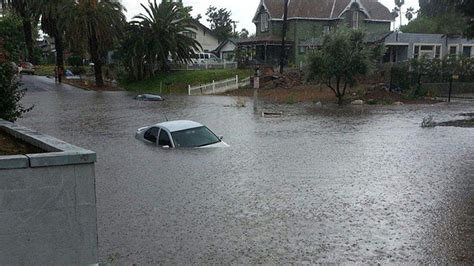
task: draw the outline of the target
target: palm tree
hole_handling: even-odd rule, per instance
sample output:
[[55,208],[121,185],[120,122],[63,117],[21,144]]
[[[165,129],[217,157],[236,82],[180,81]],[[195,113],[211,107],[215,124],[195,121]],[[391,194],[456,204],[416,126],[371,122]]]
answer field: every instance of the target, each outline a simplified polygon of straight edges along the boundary
[[190,9],[185,7],[180,3],[167,2],[165,1],[158,5],[156,0],[153,2],[149,1],[148,7],[142,4],[145,14],[139,14],[130,24],[130,29],[136,33],[125,44],[132,48],[133,54],[128,54],[134,57],[128,61],[133,64],[129,66],[130,69],[139,68],[133,76],[136,78],[141,79],[155,75],[157,71],[163,70],[167,68],[168,57],[171,56],[176,62],[185,63],[189,61],[194,53],[202,48],[198,42],[192,38],[182,34],[196,28],[193,18],[189,15]]
[[[40,7],[40,1],[36,0],[11,0],[10,5],[14,12],[18,14],[21,18],[23,27],[23,31],[28,54],[28,58],[29,62],[35,64],[36,62],[34,55],[34,50],[33,29],[37,24],[41,15],[39,5]],[[4,3],[8,3],[8,1]]]
[[75,0],[75,3],[67,15],[67,30],[66,35],[71,44],[71,46],[83,51],[87,48],[94,66],[96,85],[100,87],[104,85],[102,73],[102,55],[113,46],[114,41],[119,37],[122,29],[126,22],[124,14],[124,8],[118,0]]
[[394,1],[395,3],[397,12],[399,12],[400,22],[400,29],[402,25],[402,7],[405,3],[405,0],[396,0]]
[[73,0],[42,0],[41,9],[41,26],[42,30],[50,36],[54,38],[55,42],[56,58],[56,64],[58,71],[58,80],[61,84],[62,80],[62,71],[64,68],[64,33],[65,19],[64,12],[73,6],[74,2]]

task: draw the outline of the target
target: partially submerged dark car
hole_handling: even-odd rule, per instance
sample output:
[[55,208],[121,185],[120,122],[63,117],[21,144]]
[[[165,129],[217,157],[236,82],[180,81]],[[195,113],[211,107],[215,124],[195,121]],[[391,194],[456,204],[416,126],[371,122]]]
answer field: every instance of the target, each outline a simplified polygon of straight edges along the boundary
[[140,94],[142,95],[138,95],[133,99],[137,100],[142,101],[164,101],[164,98],[158,95],[150,94]]

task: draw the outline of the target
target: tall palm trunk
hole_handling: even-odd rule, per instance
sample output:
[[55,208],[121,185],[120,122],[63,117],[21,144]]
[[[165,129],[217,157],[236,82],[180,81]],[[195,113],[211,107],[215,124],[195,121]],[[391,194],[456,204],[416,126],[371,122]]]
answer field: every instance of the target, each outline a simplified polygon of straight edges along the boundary
[[63,38],[62,34],[55,26],[55,34],[54,34],[56,53],[56,63],[58,72],[58,82],[60,83],[62,82],[62,78],[64,67],[64,55]]
[[97,86],[100,87],[104,86],[104,83],[102,75],[102,63],[101,58],[99,52],[99,46],[95,28],[93,24],[89,24],[89,47],[91,58],[94,64],[95,77]]
[[36,64],[34,56],[33,36],[32,35],[33,30],[32,29],[32,24],[30,19],[23,18],[22,20],[24,36],[28,54],[28,61],[33,64]]

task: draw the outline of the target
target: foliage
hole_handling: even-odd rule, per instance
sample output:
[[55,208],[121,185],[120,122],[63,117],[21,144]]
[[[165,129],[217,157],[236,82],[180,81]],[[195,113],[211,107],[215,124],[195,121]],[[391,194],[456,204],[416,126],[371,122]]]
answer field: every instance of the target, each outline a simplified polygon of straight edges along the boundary
[[85,67],[81,66],[75,66],[71,67],[71,70],[74,75],[83,75],[87,73],[85,72],[87,72]]
[[69,65],[77,67],[77,66],[81,66],[83,65],[83,61],[81,56],[73,55],[74,56],[70,56],[67,61]]
[[466,18],[457,12],[454,11],[450,12],[442,13],[435,17],[431,17],[421,14],[416,18],[412,20],[408,24],[401,27],[401,32],[412,33],[418,33],[441,34],[462,34],[464,31],[467,23]]
[[373,58],[373,52],[369,46],[364,41],[365,32],[358,30],[349,30],[345,28],[339,28],[332,34],[325,36],[321,49],[310,56],[309,79],[316,80],[325,84],[333,91],[338,99],[338,103],[342,104],[344,96],[348,87],[355,85],[357,76],[365,75],[371,72],[375,66],[375,62]]
[[19,89],[19,85],[16,79],[15,74],[15,70],[10,63],[4,63],[0,65],[0,118],[5,120],[14,122],[19,118],[25,113],[31,110],[31,108],[25,108],[19,103],[25,92]]
[[[211,23],[211,29],[218,37],[219,41],[223,41],[229,38],[234,36],[233,31],[233,26],[237,22],[231,19],[232,12],[224,8],[217,9],[216,7],[210,6],[207,11],[206,14],[208,17],[207,21]],[[247,34],[248,36],[248,31]]]
[[149,3],[148,7],[142,5],[146,14],[141,14],[135,17],[133,21],[127,27],[125,36],[122,41],[119,53],[130,79],[139,80],[154,77],[158,72],[167,70],[169,66],[169,55],[175,62],[182,63],[188,63],[195,52],[201,49],[200,44],[192,38],[181,34],[191,29],[195,29],[193,18],[189,15],[190,9],[184,7],[180,4],[169,2],[163,2],[158,5],[156,1]]
[[452,56],[448,56],[442,59],[429,59],[425,57],[416,58],[408,62],[399,63],[392,66],[391,70],[391,82],[393,87],[397,87],[404,91],[413,92],[410,97],[414,97],[414,98],[425,95],[422,84],[425,83],[449,83],[453,75],[458,75],[458,81],[470,82],[474,81],[474,58],[469,58]]
[[78,51],[86,52],[86,46],[89,53],[94,64],[95,77],[97,86],[104,86],[102,73],[103,55],[114,45],[114,41],[118,39],[121,35],[126,21],[123,11],[125,10],[118,0],[76,0],[73,6],[67,11],[65,20],[67,24],[66,36],[69,41],[70,45]]
[[0,35],[3,39],[4,43],[4,48],[9,55],[10,60],[17,62],[20,61],[20,58],[24,57],[26,48],[25,40],[23,35],[21,19],[17,15],[13,13],[7,13],[4,17],[0,18]]
[[250,38],[249,37],[249,31],[247,29],[243,28],[239,34],[239,38],[244,39]]
[[37,25],[41,14],[40,9],[41,1],[35,0],[12,0],[11,3],[12,10],[20,17],[22,24],[23,34],[27,50],[28,57],[28,61],[36,65],[36,59],[34,55],[34,36],[38,35],[33,31],[37,30],[36,24]]

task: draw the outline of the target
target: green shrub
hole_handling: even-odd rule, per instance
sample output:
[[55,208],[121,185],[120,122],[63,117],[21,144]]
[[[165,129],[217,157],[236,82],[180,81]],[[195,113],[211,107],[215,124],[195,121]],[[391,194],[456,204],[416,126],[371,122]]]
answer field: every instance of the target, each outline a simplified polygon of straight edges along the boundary
[[81,66],[73,66],[75,67],[71,67],[71,71],[72,71],[74,75],[84,75],[86,72],[86,68],[85,68]]
[[76,67],[82,66],[83,64],[82,58],[79,56],[70,56],[67,61],[69,65]]
[[33,108],[25,108],[19,103],[25,93],[24,91],[20,90],[15,71],[10,63],[4,63],[0,65],[0,118],[9,121],[14,122],[19,118],[25,113],[31,110]]

